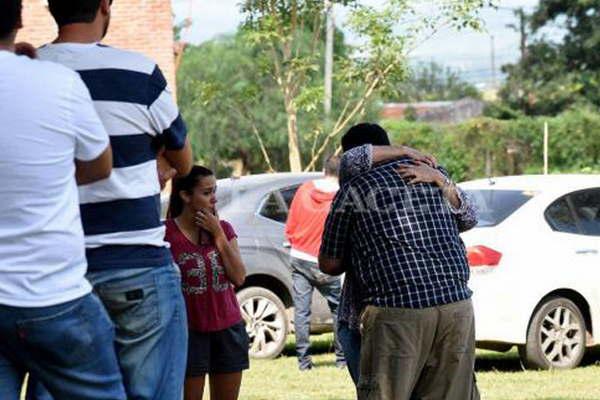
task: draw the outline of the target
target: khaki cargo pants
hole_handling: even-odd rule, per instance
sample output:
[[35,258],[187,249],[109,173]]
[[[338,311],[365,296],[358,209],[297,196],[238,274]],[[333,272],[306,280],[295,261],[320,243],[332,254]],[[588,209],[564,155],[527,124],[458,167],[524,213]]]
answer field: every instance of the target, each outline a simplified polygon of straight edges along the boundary
[[358,400],[479,400],[479,393],[476,385],[474,372],[475,346],[474,316],[471,300],[467,300],[442,306],[423,309],[383,308],[368,306],[364,311],[361,319],[363,336],[362,341],[360,375],[358,387]]

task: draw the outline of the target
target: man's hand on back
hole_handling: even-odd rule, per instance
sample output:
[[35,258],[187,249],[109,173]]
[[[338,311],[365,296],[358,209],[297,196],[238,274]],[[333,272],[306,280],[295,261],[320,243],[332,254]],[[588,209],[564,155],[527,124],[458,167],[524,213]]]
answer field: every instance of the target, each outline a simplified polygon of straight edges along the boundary
[[[405,157],[412,159],[412,160],[422,162],[434,168],[437,168],[437,160],[432,155],[426,154],[407,146],[372,146],[371,163],[366,170],[370,169],[372,165],[378,163]],[[359,150],[350,149],[347,153],[354,151],[360,151],[360,147]],[[367,146],[361,146],[362,148]]]
[[408,157],[416,161],[422,162],[426,164],[431,167],[436,168],[437,166],[437,160],[431,155],[423,153],[417,150],[407,146],[401,146],[404,152],[404,156]]
[[457,188],[455,184],[438,169],[432,167],[425,163],[417,160],[414,165],[401,165],[397,168],[397,172],[405,179],[409,180],[409,184],[413,185],[419,183],[435,183],[441,190],[443,195],[455,209],[459,209],[462,205],[462,201]]
[[434,183],[441,187],[445,184],[446,180],[442,172],[426,163],[422,161],[415,161],[415,165],[404,164],[406,165],[400,165],[397,169],[398,173],[405,179],[409,179],[409,184],[426,183]]

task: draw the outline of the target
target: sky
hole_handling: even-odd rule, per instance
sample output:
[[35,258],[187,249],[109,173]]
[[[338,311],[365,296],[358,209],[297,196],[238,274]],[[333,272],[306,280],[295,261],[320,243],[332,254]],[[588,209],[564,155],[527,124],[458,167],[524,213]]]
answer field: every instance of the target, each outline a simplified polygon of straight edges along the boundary
[[[539,0],[499,0],[497,9],[488,8],[482,11],[482,18],[485,24],[486,32],[464,32],[442,31],[417,48],[411,55],[411,62],[422,62],[435,61],[458,71],[464,79],[479,85],[490,84],[493,78],[491,57],[492,49],[492,35],[494,39],[494,47],[496,58],[496,78],[500,79],[500,66],[513,62],[519,57],[519,34],[506,26],[517,21],[512,9],[521,7],[530,12],[537,4]],[[188,42],[196,44],[209,40],[219,35],[234,32],[242,19],[238,5],[240,0],[172,0],[177,22],[192,14],[193,24],[184,34],[183,39]],[[343,24],[343,10],[336,10],[336,23]],[[367,3],[375,6],[382,4],[384,0],[363,0]],[[352,36],[347,39],[352,42]]]

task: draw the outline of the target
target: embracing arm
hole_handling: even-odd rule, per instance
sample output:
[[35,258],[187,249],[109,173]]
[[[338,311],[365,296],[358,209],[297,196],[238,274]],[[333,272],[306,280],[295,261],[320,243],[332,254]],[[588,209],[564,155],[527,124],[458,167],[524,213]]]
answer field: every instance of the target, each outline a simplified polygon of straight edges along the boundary
[[455,216],[458,226],[460,232],[468,231],[476,226],[478,222],[477,207],[470,196],[456,185],[452,183],[444,193],[445,196],[448,201],[450,210]]
[[433,183],[439,187],[447,203],[450,210],[456,219],[458,226],[460,232],[468,231],[477,225],[478,221],[477,210],[475,205],[470,196],[453,183],[449,176],[449,173],[442,167],[433,168],[423,163],[418,163],[415,165],[402,165],[398,167],[398,171],[402,177],[409,180],[409,184],[426,183]]
[[438,167],[437,170],[442,176],[436,180],[436,184],[440,187],[450,210],[455,217],[460,232],[465,232],[475,227],[478,222],[477,208],[474,202],[470,196],[456,185],[451,179],[448,171],[442,167]]
[[367,144],[349,150],[344,153],[340,162],[340,180],[342,184],[354,177],[370,170],[374,164],[391,160],[403,157],[409,157],[415,160],[422,161],[432,166],[437,166],[437,161],[431,156],[423,154],[418,151],[406,146],[375,146]]

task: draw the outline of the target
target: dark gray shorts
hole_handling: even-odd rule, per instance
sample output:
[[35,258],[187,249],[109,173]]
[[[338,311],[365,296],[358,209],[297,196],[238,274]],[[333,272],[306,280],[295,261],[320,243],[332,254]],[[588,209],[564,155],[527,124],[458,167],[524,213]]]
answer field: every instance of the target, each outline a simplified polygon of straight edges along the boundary
[[249,368],[249,359],[248,355],[249,345],[249,339],[245,328],[245,324],[243,321],[233,326],[220,331],[212,332],[201,332],[189,331],[189,339],[188,356],[186,376],[193,377],[204,376],[205,374],[222,373],[229,373],[240,372]]

